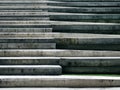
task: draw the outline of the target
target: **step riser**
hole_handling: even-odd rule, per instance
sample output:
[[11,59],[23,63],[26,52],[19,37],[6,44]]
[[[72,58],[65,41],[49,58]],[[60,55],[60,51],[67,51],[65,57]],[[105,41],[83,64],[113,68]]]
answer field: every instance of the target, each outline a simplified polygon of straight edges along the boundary
[[37,66],[33,67],[35,66],[31,66],[25,67],[26,66],[20,67],[19,66],[13,67],[9,66],[5,67],[6,66],[0,66],[0,72],[1,70],[0,75],[60,75],[62,73],[61,68],[60,66],[56,67],[49,67],[49,65],[45,67],[39,66],[35,67]]
[[109,15],[99,15],[95,14],[97,15],[50,15],[50,19],[53,20],[61,20],[65,21],[63,20],[67,21],[71,21],[69,20],[76,21],[80,21],[78,20],[82,21],[80,20],[85,21],[87,22],[88,21],[96,21],[94,20],[98,21],[97,20],[103,21],[110,20],[108,21],[112,20],[116,20],[116,21],[120,19],[120,15],[111,15],[113,14]]
[[0,20],[49,20],[49,18],[43,18],[37,17],[39,18],[35,17],[23,17],[19,16],[21,17],[0,17]]
[[33,15],[27,16],[22,15],[20,16],[15,16],[14,14],[14,18],[11,14],[11,16],[8,15],[4,16],[0,16],[0,20],[50,20],[48,19],[52,20],[67,21],[80,21],[78,20],[82,21],[80,20],[85,21],[87,22],[88,20],[88,22],[93,21],[94,21],[98,22],[96,21],[101,22],[111,22],[109,21],[116,22],[120,22],[120,20],[118,19],[120,19],[119,15],[111,15],[110,17],[107,15],[103,16],[105,15],[95,15],[97,16],[93,15],[94,16],[90,15],[72,15],[74,16],[70,15],[71,16],[67,15],[50,15],[50,17],[45,16],[47,17],[42,17]]
[[40,56],[47,57],[119,57],[120,53],[119,51],[96,51],[90,50],[92,51],[86,50],[0,50],[0,57],[11,57],[9,56],[14,57],[30,57],[28,56],[33,57],[42,57]]
[[113,7],[116,6],[114,7],[119,6],[120,6],[120,2],[103,2],[105,3],[101,2],[61,2],[51,3],[53,2],[49,3],[48,1],[47,5],[56,6],[64,6],[77,7],[84,7],[82,6],[87,7],[93,7],[91,6],[95,7],[93,6],[100,7],[105,7],[103,6],[108,7],[106,6],[111,7],[109,6]]
[[95,74],[107,74],[105,73],[110,74],[120,74],[120,68],[119,70],[120,67],[63,67],[63,73],[66,74],[72,74],[70,73],[75,74],[84,74],[82,73],[87,74],[92,74],[90,73]]
[[3,38],[3,40],[1,37],[0,42],[1,43],[55,43],[55,42],[54,38],[41,38],[35,39],[37,38],[33,39],[35,38],[29,39],[27,39],[23,37],[23,39],[19,38],[15,38],[17,39],[13,38],[7,39]]
[[50,57],[47,59],[44,58],[42,59],[43,58],[39,59],[35,58],[37,59],[32,59],[32,57],[28,58],[30,59],[23,59],[25,58],[21,59],[23,58],[19,59],[14,59],[16,58],[12,59],[3,59],[5,58],[1,59],[0,60],[0,65],[59,65],[59,59],[55,58],[50,58]]
[[0,43],[0,49],[55,49],[56,48],[56,44],[54,43],[38,43],[32,42],[34,43]]
[[8,25],[7,25],[3,24],[5,25],[0,25],[0,28],[19,28],[17,29],[22,28],[51,28],[51,26],[49,25],[44,25],[46,24],[40,25],[41,24],[38,25],[33,24],[35,25],[32,24],[30,25],[31,24],[25,25],[23,24],[19,25],[21,24],[15,25],[16,24]]
[[55,47],[58,49],[69,49],[74,50],[72,49],[79,50],[108,50],[108,51],[112,50],[116,51],[120,51],[120,46],[118,43],[117,45],[113,44],[112,45],[110,44],[98,44],[100,45],[93,44],[89,44],[85,45],[87,44],[83,44],[73,45],[75,44],[71,45],[64,45],[60,44]]
[[[101,7],[103,8],[99,7],[95,7],[95,8],[93,7],[89,8],[91,7],[85,8],[87,7],[81,7],[79,8],[48,8],[48,11],[51,12],[62,12],[75,13],[120,13],[120,8],[116,7],[111,7],[107,8]],[[5,8],[4,7],[4,9],[5,9]],[[20,8],[19,7],[19,9],[20,9]],[[37,9],[36,8],[36,10],[37,10]]]
[[71,33],[69,32],[76,33],[93,33],[102,34],[100,33],[105,34],[120,34],[120,25],[57,25],[55,26],[56,25],[52,26],[53,28],[53,32],[65,32],[69,33],[67,32]]
[[71,58],[73,57],[69,58],[60,57],[58,58],[53,58],[47,57],[49,58],[42,58],[44,57],[37,59],[39,58],[35,58],[33,59],[32,57],[28,58],[25,59],[25,57],[21,58],[17,57],[19,58],[14,57],[16,58],[6,58],[8,59],[4,58],[1,58],[0,61],[0,65],[60,65],[64,67],[105,67],[103,68],[110,67],[119,67],[120,65],[120,58],[98,58],[100,57],[96,58],[89,58],[91,57],[87,58],[81,58],[83,57],[79,58]]
[[0,32],[52,32],[52,28],[0,28]]
[[117,67],[119,67],[120,65],[120,58],[114,59],[116,58],[101,58],[103,59],[99,58],[94,59],[96,58],[89,58],[89,56],[87,60],[87,58],[75,58],[77,59],[73,58],[75,59],[69,58],[64,58],[60,59],[59,63],[60,62],[59,64],[64,67],[96,67],[94,68],[99,67],[103,67],[105,68],[110,67],[114,67],[112,68]]

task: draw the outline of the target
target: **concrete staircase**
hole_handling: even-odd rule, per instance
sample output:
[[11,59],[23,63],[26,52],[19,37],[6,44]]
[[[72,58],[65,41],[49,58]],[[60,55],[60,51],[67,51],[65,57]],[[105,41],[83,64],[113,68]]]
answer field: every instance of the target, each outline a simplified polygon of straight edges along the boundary
[[[79,76],[79,74],[120,74],[120,22],[120,0],[0,0],[0,87],[112,87],[112,86],[116,87],[120,87],[120,77],[90,76]],[[69,75],[64,75],[66,74],[71,74]],[[77,74],[75,75],[70,75],[72,74]]]

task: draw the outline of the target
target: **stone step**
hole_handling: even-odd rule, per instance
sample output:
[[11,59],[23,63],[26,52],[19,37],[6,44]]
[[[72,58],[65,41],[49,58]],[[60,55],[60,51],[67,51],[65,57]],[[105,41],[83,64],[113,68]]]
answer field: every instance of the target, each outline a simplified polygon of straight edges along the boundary
[[17,6],[26,5],[32,5],[30,6],[35,5],[43,5],[58,6],[67,6],[78,7],[87,6],[85,7],[94,6],[98,6],[96,7],[103,6],[109,6],[107,7],[111,6],[115,7],[113,6],[117,7],[115,6],[120,6],[120,2],[107,2],[107,1],[103,3],[104,2],[66,2],[52,1],[42,1],[44,2],[40,1],[0,1],[0,5],[2,6],[6,6],[9,5],[14,6],[12,5],[16,6],[19,5]]
[[1,90],[27,90],[25,89],[34,90],[41,90],[39,89],[46,90],[102,90],[100,89],[107,90],[120,90],[120,87],[108,87],[104,88],[106,87],[102,88],[53,88],[47,87],[49,88],[42,87],[44,88],[40,87],[42,88],[1,88]]
[[53,32],[68,32],[66,33],[70,32],[75,33],[75,32],[80,33],[100,33],[119,34],[120,32],[119,33],[120,24],[118,23],[100,23],[84,22],[73,22],[57,21],[48,21],[42,20],[44,21],[36,20],[38,21],[34,20],[31,20],[27,21],[1,21],[0,24],[0,28],[41,28],[45,27],[46,28],[50,27],[53,28]]
[[62,70],[61,66],[57,65],[1,65],[0,68],[0,75],[58,75],[62,74]]
[[73,76],[67,75],[63,75],[61,76],[0,76],[1,82],[0,87],[71,87],[71,88],[75,87],[79,88],[78,87],[82,88],[80,87],[119,87],[120,85],[120,77],[116,77],[112,76],[113,77],[107,76],[109,77],[105,76],[77,76],[71,75]]
[[110,67],[119,67],[120,65],[120,57],[1,57],[0,60],[0,65],[60,65],[64,68],[63,69],[66,67],[105,67],[103,68]]
[[42,43],[46,43],[45,45],[45,49],[48,45],[49,47],[47,48],[55,48],[55,45],[57,49],[74,49],[78,50],[76,49],[83,50],[114,50],[119,51],[120,49],[120,36],[118,35],[107,35],[91,34],[81,34],[61,33],[63,34],[57,33],[15,33],[11,32],[13,33],[0,33],[0,47],[3,48],[7,47],[16,48],[27,48],[28,45],[28,48],[40,48],[40,46],[42,50],[42,45],[44,49],[44,44],[40,44]]
[[52,32],[52,28],[19,28],[15,27],[17,28],[0,28],[0,32],[2,33],[2,32],[6,33],[5,32],[10,33],[13,32],[11,33],[16,32],[18,32],[16,33],[21,32],[28,32],[26,33],[31,32]]
[[81,20],[92,20],[90,21],[95,20],[102,20],[100,19],[105,20],[119,20],[120,18],[120,14],[90,14],[76,13],[63,13],[49,12],[49,15],[48,12],[42,12],[44,13],[40,12],[0,12],[0,20],[9,19],[7,20],[12,19],[10,20],[14,19],[12,20],[17,19],[34,19],[35,17],[36,21],[38,19],[46,18],[48,17],[52,20],[76,20],[74,21]]
[[[67,2],[65,1],[70,2],[119,2],[119,0],[43,0],[45,1],[41,0],[16,0],[18,1],[14,0],[16,1],[12,0],[5,0],[2,2],[8,2],[6,1],[10,2],[14,1],[12,2],[42,2],[42,3],[46,2],[50,2],[53,1],[51,2],[55,1],[59,2],[57,1],[63,2]],[[3,0],[0,0],[1,1]]]
[[[67,67],[82,67],[80,68],[84,67],[82,68],[87,67],[95,67],[93,68],[99,67],[99,68],[101,67],[107,70],[107,67],[116,68],[120,66],[120,57],[60,57],[60,59],[59,63],[62,67],[63,65],[63,69]],[[7,62],[6,64],[8,64]],[[100,70],[102,69],[100,69],[98,69]],[[119,71],[119,68],[118,69]]]
[[14,0],[3,0],[5,1],[0,0],[0,2],[1,4],[6,3],[23,3],[24,4],[29,3],[27,4],[32,3],[30,4],[34,3],[32,4],[36,3],[37,4],[38,3],[43,4],[47,2],[57,2],[55,1],[43,0],[16,0],[18,1]]
[[59,65],[59,62],[60,58],[58,57],[1,57],[0,60],[0,65]]
[[9,38],[7,39],[12,38],[16,38],[14,37],[20,38],[24,38],[22,37],[27,38],[34,38],[32,39],[37,38],[55,38],[53,39],[58,38],[56,39],[60,38],[60,39],[64,38],[62,39],[67,38],[71,38],[75,39],[76,38],[81,38],[81,39],[85,38],[83,39],[87,38],[85,39],[90,38],[97,38],[95,39],[100,38],[120,38],[120,35],[110,34],[91,34],[85,33],[87,34],[83,33],[62,33],[48,32],[38,32],[40,33],[36,32],[1,32],[0,34],[0,38]]
[[38,5],[34,5],[36,6],[0,6],[0,10],[5,11],[5,10],[9,11],[10,10],[18,10],[16,11],[21,10],[48,10],[50,12],[63,12],[78,13],[120,13],[120,8],[118,7],[71,7],[57,6],[48,6],[42,5],[44,6],[40,5],[42,6]]
[[85,21],[91,20],[89,21],[98,20],[102,20],[100,21],[105,20],[119,20],[120,18],[120,14],[90,14],[76,13],[56,13],[53,12],[49,13],[51,21],[52,20],[59,20],[68,21],[66,20],[70,21],[71,20],[76,21],[87,20]]
[[51,1],[55,1],[68,2],[119,2],[119,0],[48,0]]
[[87,39],[87,37],[83,38],[77,37],[79,38],[74,38],[70,37],[72,38],[61,38],[63,39],[59,38],[61,39],[56,39],[56,46],[57,44],[56,48],[59,49],[69,49],[84,50],[114,50],[119,51],[120,50],[119,45],[120,47],[120,41],[119,43],[120,39],[120,38],[103,38],[105,37],[101,38],[103,37],[95,38],[88,37]]
[[104,33],[109,34],[119,34],[119,29],[120,31],[119,27],[120,29],[120,24],[118,23],[99,23],[85,22],[67,22],[60,21],[51,23],[52,24],[53,32],[65,32],[69,33],[67,32],[78,33],[101,33],[106,34]]
[[55,49],[56,48],[56,44],[54,39],[52,38],[27,38],[21,37],[23,38],[12,37],[14,38],[8,37],[10,38],[0,38],[0,48],[3,49]]
[[65,6],[78,7],[84,7],[82,6],[86,7],[90,7],[92,6],[95,7],[93,6],[100,7],[105,7],[103,6],[108,7],[115,7],[113,6],[117,7],[118,6],[119,7],[120,6],[120,2],[109,2],[105,1],[107,2],[102,3],[104,2],[48,2],[47,5],[56,6]]
[[90,73],[94,74],[92,73],[97,74],[120,74],[120,67],[118,66],[119,67],[114,66],[116,67],[64,67],[63,69],[63,73],[66,74],[84,74],[82,73],[87,74],[92,74]]
[[3,49],[5,50],[0,50],[0,57],[119,57],[120,53],[119,51],[107,51],[91,50],[67,50],[51,49],[46,49],[48,50],[42,49]]

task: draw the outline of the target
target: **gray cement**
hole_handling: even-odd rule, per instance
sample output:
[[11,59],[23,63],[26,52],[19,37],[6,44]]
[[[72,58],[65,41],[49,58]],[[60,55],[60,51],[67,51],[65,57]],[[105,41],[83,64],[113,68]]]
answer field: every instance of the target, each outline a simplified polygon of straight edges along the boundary
[[64,2],[62,1],[73,2],[82,2],[86,1],[90,2],[88,1],[93,2],[93,1],[96,2],[102,2],[100,1],[104,2],[109,1],[107,2],[114,1],[112,2],[116,1],[114,2],[119,2],[119,0],[48,0],[51,1],[60,1]]
[[99,76],[0,76],[1,81],[0,83],[0,87],[58,87],[56,88],[61,87],[73,87],[77,88],[82,87],[119,87],[120,85],[120,77],[115,77]]
[[14,57],[118,57],[120,56],[120,52],[118,51],[106,51],[90,50],[65,50],[47,49],[48,50],[42,49],[15,49],[13,50],[7,49],[3,50],[0,50],[0,57],[11,57],[9,56]]
[[120,57],[61,57],[60,60],[60,65],[64,67],[92,67],[90,66],[94,67],[92,66],[99,67],[104,67],[104,68],[112,66],[113,67],[119,67],[120,65]]
[[[32,43],[17,43],[13,42],[15,43],[0,43],[0,48],[3,49],[55,49],[56,47],[56,43],[39,43],[41,42],[34,43],[36,42]],[[23,41],[24,41],[24,40],[23,39]]]
[[1,33],[4,32],[12,33],[10,32],[14,33],[12,32],[18,32],[16,33],[21,32],[25,32],[23,33],[28,32],[26,33],[31,32],[38,32],[36,33],[41,32],[52,32],[52,28],[48,27],[50,28],[19,28],[15,27],[17,28],[0,28],[0,31]]
[[48,88],[42,87],[44,88],[1,88],[1,90],[120,90],[120,87],[108,88],[54,88],[50,87]]
[[100,67],[102,66],[98,67],[88,67],[84,66],[78,67],[74,66],[76,67],[63,67],[63,73],[67,74],[65,73],[69,74],[73,73],[71,74],[84,74],[82,73],[87,74],[92,74],[90,73],[95,74],[107,74],[105,73],[110,74],[120,74],[120,67],[119,66],[117,67],[113,66],[115,67]]
[[1,65],[0,68],[0,75],[58,75],[62,74],[62,70],[61,66],[57,65]]
[[60,58],[58,57],[1,57],[0,60],[0,65],[59,65],[59,62]]

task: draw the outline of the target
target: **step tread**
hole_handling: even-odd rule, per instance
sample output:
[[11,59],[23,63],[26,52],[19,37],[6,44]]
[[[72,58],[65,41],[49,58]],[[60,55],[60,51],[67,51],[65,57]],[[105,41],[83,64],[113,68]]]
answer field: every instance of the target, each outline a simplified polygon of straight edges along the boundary
[[[57,87],[55,86],[60,87],[110,87],[114,86],[115,87],[120,86],[120,78],[118,77],[116,77],[112,76],[114,77],[107,76],[109,77],[105,76],[77,76],[71,75],[73,76],[67,75],[63,75],[61,76],[0,76],[0,78],[2,82],[0,85],[2,87],[11,87],[15,86],[13,87],[21,86],[25,87],[26,86],[37,86],[42,87],[40,86],[47,87]],[[15,83],[17,84],[14,84]]]

